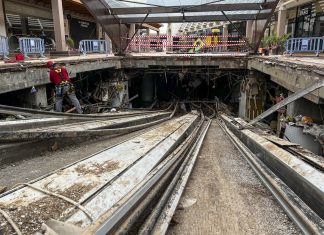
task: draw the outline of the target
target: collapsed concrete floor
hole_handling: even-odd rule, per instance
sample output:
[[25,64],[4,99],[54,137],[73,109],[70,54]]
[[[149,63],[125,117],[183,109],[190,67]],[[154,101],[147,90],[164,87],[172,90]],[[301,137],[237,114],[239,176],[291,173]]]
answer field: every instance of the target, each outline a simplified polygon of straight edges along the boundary
[[[162,217],[169,218],[172,213],[167,209],[175,207],[162,206],[172,202],[172,195],[182,195],[172,191],[168,203],[164,202],[170,192],[169,183],[178,177],[180,182],[186,172],[187,167],[195,165],[194,170],[173,221],[175,225],[169,229],[168,234],[252,234],[298,234],[303,232],[286,216],[291,212],[284,211],[258,179],[242,155],[242,151],[238,152],[220,127],[214,118],[203,143],[204,134],[210,123],[209,112],[225,113],[252,119],[275,103],[270,97],[281,91],[286,97],[291,93],[284,85],[280,86],[274,82],[273,77],[254,71],[248,71],[244,65],[229,69],[210,66],[183,66],[179,65],[167,67],[159,65],[154,65],[144,69],[131,68],[123,69],[112,68],[105,70],[75,74],[80,91],[79,98],[83,100],[88,113],[94,113],[91,120],[86,121],[91,115],[63,114],[58,118],[53,112],[24,110],[1,106],[0,111],[5,114],[2,118],[47,117],[54,117],[51,126],[41,120],[36,128],[32,123],[20,130],[30,120],[22,121],[11,130],[9,125],[0,125],[5,131],[1,131],[1,152],[8,146],[12,154],[17,140],[20,156],[16,159],[12,158],[11,163],[0,165],[0,186],[6,186],[10,189],[20,183],[37,182],[57,173],[51,173],[60,168],[68,169],[84,158],[96,158],[99,152],[109,147],[121,146],[126,139],[132,145],[140,145],[119,153],[121,163],[126,153],[142,160],[152,156],[149,152],[136,156],[135,152],[149,145],[151,137],[160,138],[161,132],[152,133],[145,143],[131,138],[146,132],[150,129],[159,128],[164,131],[163,137],[165,142],[159,151],[152,147],[151,151],[161,155],[159,162],[149,173],[144,167],[135,171],[139,175],[121,180],[121,188],[115,186],[109,193],[123,191],[133,181],[145,176],[147,181],[137,181],[144,185],[135,192],[143,192],[148,199],[141,198],[136,208],[127,212],[124,218],[117,223],[123,225],[117,228],[111,225],[111,231],[151,231],[150,221],[156,221],[169,225]],[[321,207],[323,202],[316,200],[323,195],[322,189],[323,161],[319,156],[304,150],[300,145],[270,136],[277,131],[277,123],[280,119],[276,113],[257,125],[262,128],[251,135],[259,137],[247,141],[247,145],[259,138],[259,142],[249,146],[256,159],[269,161],[271,170],[285,179],[285,183],[300,182],[304,188],[294,185],[288,185],[299,192],[310,205],[311,209],[300,201],[296,202],[311,218],[313,231],[323,231],[322,212]],[[321,105],[312,102],[321,100],[321,93],[313,92],[317,99],[308,96],[288,107],[287,113],[294,115],[305,111],[302,118],[310,116],[314,122],[321,124],[323,120]],[[0,96],[4,100],[26,106],[19,98],[31,95],[28,89],[19,93],[4,94]],[[165,167],[171,168],[148,192],[144,184],[150,182],[149,177]],[[297,180],[282,173],[287,171],[277,170],[278,162],[285,164],[286,170],[303,176]],[[129,201],[124,199],[108,210],[110,214],[115,215],[113,210],[119,207],[127,208]],[[132,166],[137,164],[137,160],[114,177],[126,177]],[[170,103],[176,106],[176,101],[180,101],[175,117],[175,109],[162,110],[160,115],[156,110],[168,107]],[[268,67],[273,65],[260,59],[253,59],[251,66],[257,67],[262,62]],[[51,99],[48,86],[39,90],[43,97]],[[114,179],[98,190],[103,193],[116,181]],[[240,139],[246,130],[237,127],[234,131]],[[56,138],[66,145],[77,145],[57,149]],[[14,189],[0,198],[7,198],[21,189]],[[184,116],[200,117],[200,121],[188,121]],[[230,118],[233,125],[239,125],[243,121],[236,118]],[[100,194],[96,192],[84,202],[85,205]],[[53,109],[53,103],[48,106],[32,106],[48,110]],[[112,178],[115,168],[111,171],[101,172]],[[167,139],[179,130],[184,132],[180,135]],[[117,116],[113,117],[114,113],[109,111],[117,106]],[[285,131],[279,130],[278,135],[285,138]],[[192,159],[200,151],[196,165]],[[290,163],[295,161],[300,165],[295,169]],[[131,191],[123,197],[132,200]],[[300,174],[300,168],[312,174]],[[157,116],[149,119],[145,112]],[[275,158],[269,160],[269,154],[277,154]],[[130,221],[134,221],[142,227],[131,225]],[[314,192],[309,197],[307,186]],[[69,112],[71,107],[67,104],[64,110]],[[157,220],[156,213],[148,214],[156,211],[161,213]],[[79,178],[90,176],[79,173]],[[96,137],[100,133],[109,137]],[[313,212],[315,205],[319,205],[315,210],[320,216]],[[106,220],[112,224],[113,216]],[[45,153],[37,152],[40,146]],[[102,177],[95,176],[96,180],[102,181]],[[173,127],[168,126],[168,122],[174,122]],[[25,141],[29,145],[18,145]],[[149,109],[128,109],[132,107]],[[42,140],[45,145],[37,145]],[[258,148],[269,146],[266,150]],[[166,159],[174,164],[165,163]],[[0,204],[0,208],[9,209]],[[182,126],[186,121],[189,126]],[[19,218],[19,223],[26,223]],[[172,127],[177,131],[171,133]],[[180,118],[178,124],[175,118]],[[152,126],[145,126],[146,122]],[[146,173],[140,174],[143,169]],[[122,135],[117,137],[112,134]],[[158,222],[154,226],[159,226]]]
[[[299,230],[289,219],[257,178],[246,162],[221,130],[217,123],[213,122],[208,132],[193,172],[171,227],[168,234],[284,234],[300,234]],[[102,150],[106,148],[148,131],[144,129],[124,136],[104,138],[93,140],[81,146],[76,146],[67,148],[11,164],[2,166],[0,170],[0,184],[10,188],[19,183],[28,182],[43,175]],[[196,200],[193,204],[186,208],[186,200]]]

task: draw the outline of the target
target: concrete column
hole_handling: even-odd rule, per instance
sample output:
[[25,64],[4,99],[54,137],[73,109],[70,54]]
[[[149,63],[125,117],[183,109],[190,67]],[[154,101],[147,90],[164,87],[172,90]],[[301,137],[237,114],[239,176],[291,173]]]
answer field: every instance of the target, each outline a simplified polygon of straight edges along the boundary
[[[223,35],[223,41],[228,41],[228,26],[229,25],[225,24],[223,26],[223,32],[222,37]],[[221,47],[223,48],[222,51],[227,51],[227,46],[223,46],[225,47]],[[227,45],[227,42],[226,43]]]
[[167,34],[168,36],[172,36],[172,23],[168,23],[167,30]]
[[[128,40],[130,41],[133,36],[135,37],[134,35],[136,31],[136,24],[130,24],[129,27]],[[130,48],[131,51],[136,51],[136,50],[135,46],[131,45]],[[136,40],[136,38],[133,38],[133,40]]]
[[173,51],[173,47],[172,46],[173,42],[172,35],[172,23],[168,23],[167,30],[167,51]]
[[110,38],[109,37],[107,33],[104,33],[104,40],[107,40],[108,42],[108,48],[110,48],[110,52],[112,53],[113,51],[112,43]]
[[23,16],[20,17],[21,21],[21,30],[23,35],[28,35],[28,18]]
[[5,21],[5,13],[4,4],[4,0],[0,0],[0,36],[7,36],[6,26]]
[[264,35],[266,36],[270,36],[270,32],[269,28],[266,28]]
[[285,9],[280,9],[278,13],[277,31],[276,33],[278,37],[282,36],[285,32],[286,21],[287,15],[287,10]]
[[247,22],[246,20],[246,38],[247,38],[251,41],[252,41],[253,33],[252,27],[253,23],[253,22],[252,20],[248,20]]
[[130,38],[135,34],[136,30],[135,26],[137,25],[134,24],[130,24],[129,33],[129,38]]
[[56,50],[59,51],[65,51],[66,49],[65,36],[64,21],[63,8],[62,4],[62,0],[51,0],[52,10],[53,19],[55,36],[56,46]]
[[[148,27],[146,30],[146,36],[150,36],[150,30]],[[150,51],[150,46],[149,46],[144,50],[148,52]],[[149,40],[149,38],[146,39]],[[149,43],[148,41],[147,43]]]
[[103,39],[103,31],[101,26],[98,22],[96,25],[97,39]]

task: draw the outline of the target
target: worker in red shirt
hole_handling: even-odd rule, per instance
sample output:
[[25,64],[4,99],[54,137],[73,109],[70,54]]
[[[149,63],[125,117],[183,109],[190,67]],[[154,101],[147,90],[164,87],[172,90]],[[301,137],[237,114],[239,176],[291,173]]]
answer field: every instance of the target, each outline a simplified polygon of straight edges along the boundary
[[75,107],[78,113],[83,113],[79,101],[76,96],[74,87],[70,80],[68,73],[65,67],[62,66],[54,63],[53,61],[48,61],[47,63],[47,67],[50,68],[50,72],[49,77],[50,81],[55,85],[55,96],[56,100],[55,105],[55,111],[58,112],[62,112],[62,107],[63,97],[68,96],[70,100]]

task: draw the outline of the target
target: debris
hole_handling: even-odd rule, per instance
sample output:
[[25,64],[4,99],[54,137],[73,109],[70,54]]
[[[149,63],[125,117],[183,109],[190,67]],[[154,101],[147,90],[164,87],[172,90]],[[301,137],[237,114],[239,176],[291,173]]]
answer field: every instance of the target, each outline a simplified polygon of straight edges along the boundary
[[52,151],[56,151],[58,148],[58,144],[56,140],[55,142],[51,148]]
[[183,208],[187,208],[193,206],[197,201],[197,199],[195,198],[186,198],[181,202],[180,206]]
[[7,189],[7,187],[0,186],[0,194],[4,193]]
[[65,112],[66,113],[70,113],[74,111],[75,109],[76,111],[76,107],[74,107],[70,109]]

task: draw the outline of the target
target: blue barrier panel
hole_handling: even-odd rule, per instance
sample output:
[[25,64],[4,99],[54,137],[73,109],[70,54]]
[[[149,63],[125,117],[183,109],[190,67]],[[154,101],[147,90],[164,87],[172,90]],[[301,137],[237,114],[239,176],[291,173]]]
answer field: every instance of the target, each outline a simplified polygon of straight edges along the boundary
[[110,50],[110,45],[107,40],[81,40],[79,44],[79,51],[84,55],[86,55],[92,53],[103,53],[107,54],[110,53],[111,49]]
[[44,39],[38,38],[23,37],[19,38],[19,46],[21,53],[23,53],[28,59],[28,54],[38,54],[42,57],[44,57],[45,48],[44,43]]
[[324,38],[322,37],[308,37],[306,38],[291,38],[286,41],[286,46],[285,44],[286,49],[286,53],[290,54],[291,55],[296,52],[312,52],[316,54],[318,57],[319,53],[324,52]]
[[0,57],[1,55],[4,59],[8,59],[9,51],[8,38],[3,36],[0,36]]

